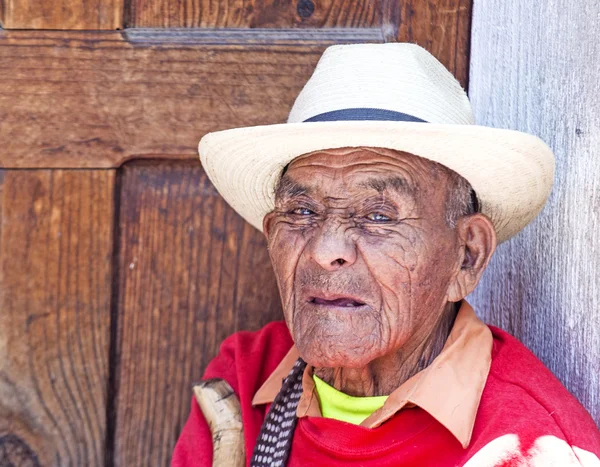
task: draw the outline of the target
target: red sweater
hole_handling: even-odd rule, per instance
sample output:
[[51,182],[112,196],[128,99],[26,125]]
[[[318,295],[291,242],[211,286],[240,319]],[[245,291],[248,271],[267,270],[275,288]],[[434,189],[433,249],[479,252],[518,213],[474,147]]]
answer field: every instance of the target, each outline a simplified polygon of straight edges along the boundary
[[[368,466],[561,466],[600,466],[600,433],[588,413],[535,356],[514,338],[499,329],[491,327],[494,339],[491,368],[481,400],[470,445],[466,449],[440,424],[426,412],[418,407],[401,411],[378,428],[371,429],[327,418],[305,417],[298,420],[288,466],[318,465],[337,466],[353,465]],[[247,461],[250,461],[256,439],[268,406],[252,407],[251,401],[255,393],[291,348],[292,341],[284,322],[273,322],[257,332],[238,332],[224,341],[220,353],[208,366],[204,378],[224,378],[239,396],[241,402]],[[176,445],[173,457],[173,467],[212,466],[212,437],[197,403],[193,399],[189,418]]]

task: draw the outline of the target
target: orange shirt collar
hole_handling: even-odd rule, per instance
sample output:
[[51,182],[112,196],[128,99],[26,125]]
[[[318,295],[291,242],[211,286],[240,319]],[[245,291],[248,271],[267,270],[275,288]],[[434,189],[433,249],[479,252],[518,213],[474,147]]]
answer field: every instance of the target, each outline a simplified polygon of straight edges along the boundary
[[[361,426],[372,428],[377,427],[402,409],[417,406],[426,411],[451,432],[465,449],[469,444],[478,408],[491,363],[492,335],[488,327],[478,319],[473,309],[467,302],[463,300],[450,334],[441,352],[428,367],[412,377],[391,393],[383,406],[362,422]],[[278,366],[257,392],[252,401],[253,405],[267,404],[273,401],[299,355],[297,348],[293,346]],[[312,376],[312,368],[307,366],[303,379],[303,393],[297,409],[297,417],[310,416],[321,416],[319,404]]]

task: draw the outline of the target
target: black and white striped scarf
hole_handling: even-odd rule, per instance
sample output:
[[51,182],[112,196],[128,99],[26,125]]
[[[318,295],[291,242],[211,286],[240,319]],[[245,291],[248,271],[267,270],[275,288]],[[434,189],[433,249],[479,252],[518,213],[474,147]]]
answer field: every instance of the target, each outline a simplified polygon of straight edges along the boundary
[[286,465],[292,444],[293,436],[297,421],[296,411],[302,392],[302,379],[306,364],[300,357],[284,381],[280,390],[269,410],[262,425],[253,453],[250,465],[252,467],[282,467]]

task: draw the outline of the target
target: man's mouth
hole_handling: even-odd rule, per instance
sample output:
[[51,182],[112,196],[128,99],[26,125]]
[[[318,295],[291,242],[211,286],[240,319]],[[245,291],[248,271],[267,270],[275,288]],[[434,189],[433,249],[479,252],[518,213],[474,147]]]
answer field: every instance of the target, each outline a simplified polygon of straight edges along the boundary
[[347,308],[364,306],[366,303],[354,299],[350,297],[339,297],[328,299],[320,297],[310,297],[309,302],[314,304],[319,305],[334,307],[349,307]]

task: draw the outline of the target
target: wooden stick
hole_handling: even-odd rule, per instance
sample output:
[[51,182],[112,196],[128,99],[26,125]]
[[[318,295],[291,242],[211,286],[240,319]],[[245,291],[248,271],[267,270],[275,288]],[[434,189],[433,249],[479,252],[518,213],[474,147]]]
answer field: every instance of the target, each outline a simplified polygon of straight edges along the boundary
[[240,402],[230,385],[224,379],[217,378],[203,381],[193,387],[194,394],[204,416],[210,428],[213,440],[213,465],[221,467],[243,467],[245,463],[245,450]]

